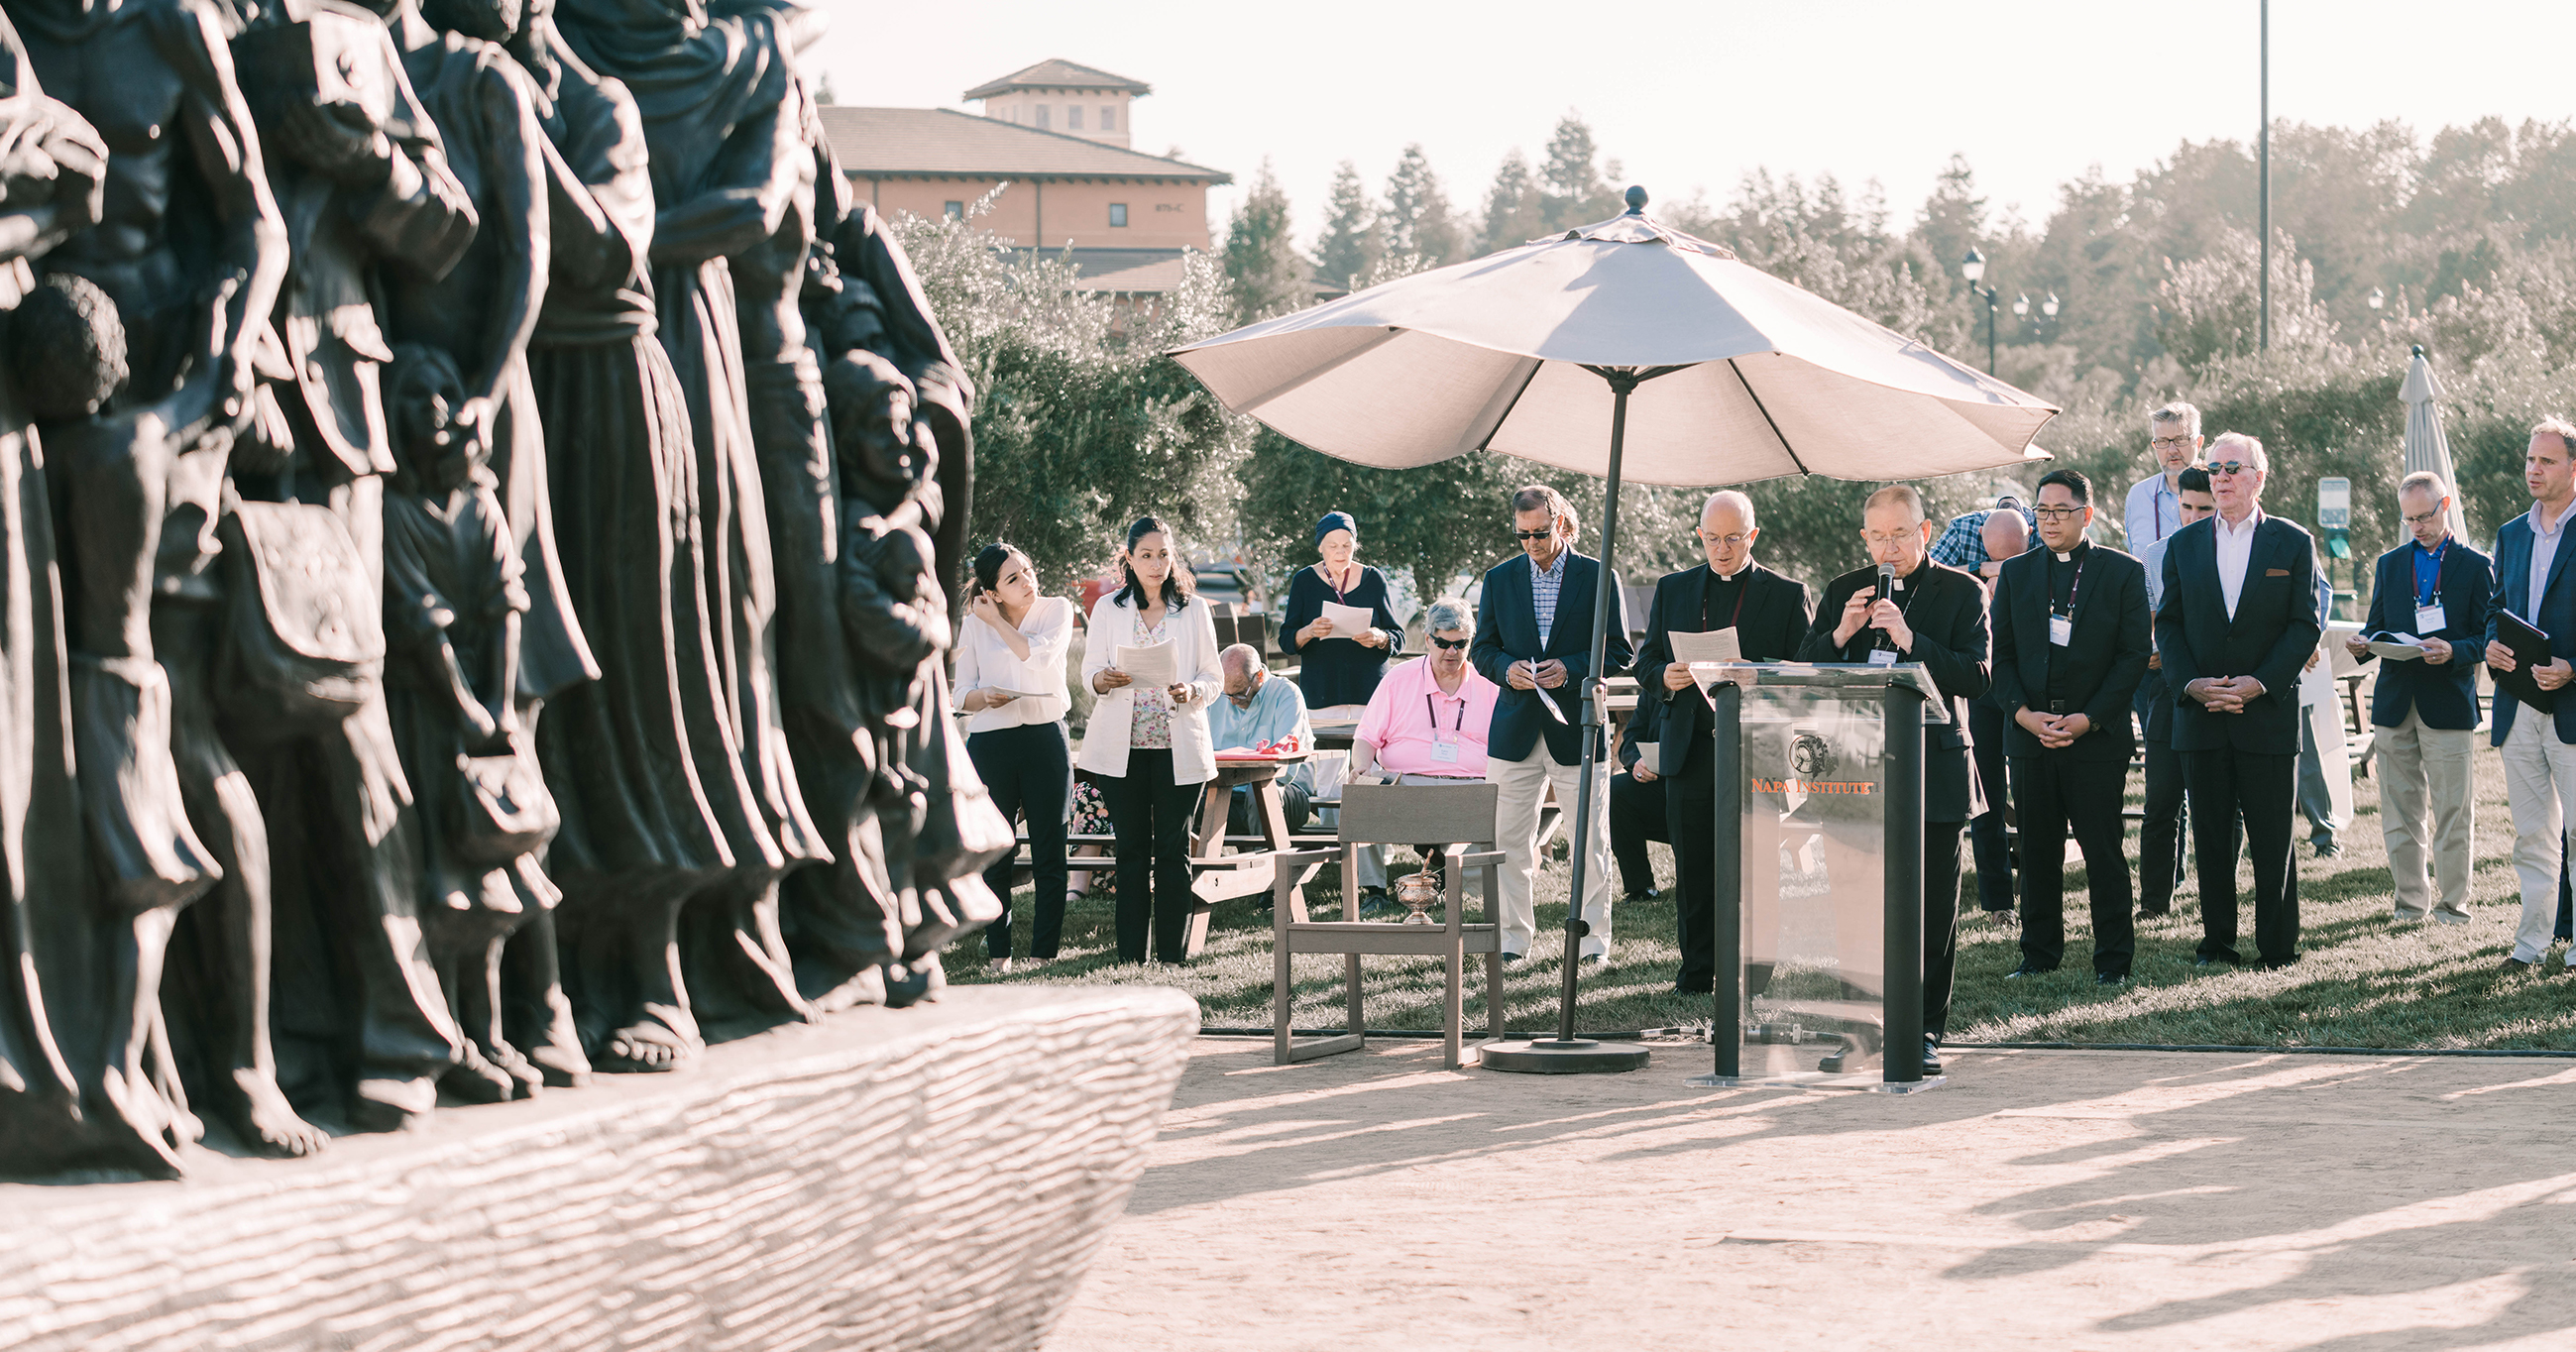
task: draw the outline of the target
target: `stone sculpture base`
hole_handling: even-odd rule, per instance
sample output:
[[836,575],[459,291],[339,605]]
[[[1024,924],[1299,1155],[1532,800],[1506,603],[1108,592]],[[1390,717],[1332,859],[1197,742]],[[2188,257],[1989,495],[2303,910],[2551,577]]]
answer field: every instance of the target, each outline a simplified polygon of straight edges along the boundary
[[342,1138],[314,1162],[199,1157],[185,1182],[0,1187],[0,1346],[36,1349],[246,1348],[665,1349],[1035,1349],[1054,1326],[1134,1184],[1197,1029],[1196,1003],[1175,990],[952,987],[939,1003],[902,1010],[864,1009],[712,1049],[692,1070],[609,1078],[529,1103],[443,1112],[422,1132]]

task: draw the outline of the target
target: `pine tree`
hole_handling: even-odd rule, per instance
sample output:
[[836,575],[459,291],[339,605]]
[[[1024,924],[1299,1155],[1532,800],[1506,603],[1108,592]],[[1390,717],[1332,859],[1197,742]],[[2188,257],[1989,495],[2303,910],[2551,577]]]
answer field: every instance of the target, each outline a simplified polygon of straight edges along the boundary
[[1463,253],[1463,242],[1451,205],[1419,142],[1406,147],[1387,183],[1385,199],[1379,215],[1381,241],[1387,256],[1410,255],[1420,258],[1424,266],[1438,266],[1457,261]]
[[1346,159],[1337,168],[1330,192],[1326,221],[1316,249],[1316,264],[1322,280],[1357,290],[1359,278],[1368,273],[1381,252],[1374,213],[1354,164]]
[[1486,196],[1476,252],[1482,255],[1523,244],[1545,232],[1539,217],[1540,199],[1526,159],[1517,147],[1507,153]]
[[1955,290],[1963,285],[1957,269],[1967,253],[1989,231],[1986,216],[1988,200],[1976,193],[1973,173],[1964,154],[1954,154],[1936,181],[1933,192],[1925,204],[1914,236],[1930,253],[1930,263],[1948,279],[1947,286],[1935,290]]
[[1550,139],[1545,162],[1539,174],[1541,233],[1554,233],[1595,222],[1615,213],[1614,198],[1597,163],[1597,148],[1590,130],[1578,113],[1569,111],[1560,121]]
[[1295,249],[1290,232],[1290,204],[1266,157],[1251,188],[1233,215],[1221,253],[1238,323],[1248,323],[1289,311],[1313,300],[1311,268]]

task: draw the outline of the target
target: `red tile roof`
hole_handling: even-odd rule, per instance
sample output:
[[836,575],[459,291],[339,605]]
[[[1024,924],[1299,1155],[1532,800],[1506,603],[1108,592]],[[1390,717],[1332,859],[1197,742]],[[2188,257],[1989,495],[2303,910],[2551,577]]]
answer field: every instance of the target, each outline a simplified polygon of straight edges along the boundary
[[952,110],[831,105],[819,109],[826,136],[846,172],[869,177],[907,176],[1114,179],[1232,183],[1230,173],[1134,151],[1080,137],[1039,130]]
[[961,97],[969,102],[1024,89],[1104,89],[1122,91],[1138,96],[1151,94],[1151,87],[1144,83],[1058,58],[1052,58],[965,92]]

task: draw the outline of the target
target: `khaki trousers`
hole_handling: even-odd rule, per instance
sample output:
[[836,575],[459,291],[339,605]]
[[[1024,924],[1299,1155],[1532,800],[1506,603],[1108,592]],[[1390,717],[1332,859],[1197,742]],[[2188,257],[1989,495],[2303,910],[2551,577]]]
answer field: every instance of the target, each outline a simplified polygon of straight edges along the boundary
[[2501,750],[2517,837],[2513,856],[2523,903],[2512,956],[2525,962],[2537,962],[2551,945],[2556,916],[2559,874],[2568,823],[2563,801],[2576,795],[2576,746],[2558,740],[2551,716],[2522,707]]
[[[1496,844],[1507,856],[1500,873],[1502,945],[1504,952],[1528,954],[1535,934],[1534,886],[1538,863],[1536,839],[1542,797],[1552,784],[1565,819],[1566,836],[1573,841],[1581,766],[1556,764],[1542,740],[1525,760],[1512,761],[1488,755],[1486,781],[1498,785]],[[1580,942],[1580,955],[1606,954],[1611,936],[1610,847],[1608,822],[1609,766],[1596,763],[1582,911],[1591,931]]]
[[2400,723],[2376,727],[2375,742],[2383,782],[2381,816],[2388,856],[2395,883],[2394,915],[2401,920],[2422,920],[2429,913],[2445,924],[2465,923],[2474,848],[2474,811],[2471,788],[2471,766],[2476,730],[2427,728],[2411,706]]

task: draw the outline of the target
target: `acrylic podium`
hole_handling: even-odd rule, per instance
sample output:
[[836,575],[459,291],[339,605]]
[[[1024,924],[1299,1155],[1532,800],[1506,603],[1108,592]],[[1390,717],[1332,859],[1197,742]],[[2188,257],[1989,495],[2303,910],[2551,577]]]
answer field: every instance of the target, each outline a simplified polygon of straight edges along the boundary
[[1948,722],[1945,702],[1920,664],[1894,665],[1725,664],[1694,668],[1714,716],[1715,1071],[1700,1084],[1855,1088],[1900,1093],[1937,1087],[1943,1079],[1921,1071],[1924,725]]

